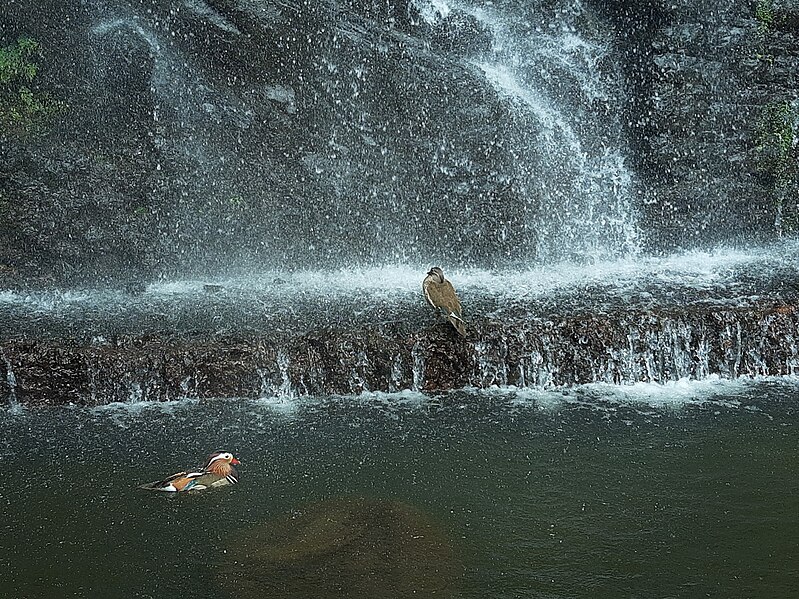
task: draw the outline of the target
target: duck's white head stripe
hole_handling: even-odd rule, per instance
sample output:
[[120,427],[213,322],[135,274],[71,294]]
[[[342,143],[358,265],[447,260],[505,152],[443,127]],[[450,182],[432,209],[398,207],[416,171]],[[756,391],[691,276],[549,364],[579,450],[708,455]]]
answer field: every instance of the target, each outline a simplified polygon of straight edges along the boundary
[[214,462],[218,460],[222,460],[229,461],[233,458],[232,454],[225,452],[219,452],[219,453],[212,455],[209,459],[206,465],[206,468]]

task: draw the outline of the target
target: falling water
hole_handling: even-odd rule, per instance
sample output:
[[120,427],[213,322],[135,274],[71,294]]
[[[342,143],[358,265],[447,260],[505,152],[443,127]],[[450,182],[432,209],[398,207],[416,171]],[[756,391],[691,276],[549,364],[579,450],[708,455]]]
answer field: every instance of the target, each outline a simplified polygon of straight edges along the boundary
[[[619,124],[620,98],[629,98],[610,53],[607,27],[579,0],[415,0],[425,23],[385,19],[407,3],[304,0],[296,3],[104,0],[69,4],[88,6],[90,25],[48,28],[92,46],[88,97],[100,92],[109,110],[86,108],[90,129],[96,116],[109,159],[89,143],[77,149],[107,163],[109,188],[141,175],[140,186],[96,191],[99,175],[75,177],[96,193],[75,230],[103,228],[98,215],[122,205],[131,215],[105,224],[112,240],[121,222],[139,227],[131,248],[157,265],[124,291],[17,290],[0,293],[0,389],[11,409],[0,409],[0,448],[5,480],[0,492],[0,570],[6,595],[155,596],[171,589],[208,597],[249,596],[335,597],[345,588],[365,596],[493,597],[663,596],[690,588],[694,596],[789,596],[795,582],[796,496],[799,330],[797,288],[799,246],[786,240],[755,252],[651,258],[639,254],[637,179],[626,165],[631,154]],[[171,501],[135,487],[185,467],[218,447],[242,457],[241,484]],[[466,339],[431,317],[419,289],[425,270],[439,260],[458,289],[470,327]],[[453,49],[436,45],[435,30],[458,35],[455,15],[483,41]],[[52,248],[70,250],[65,237],[52,236]],[[137,131],[128,135],[110,125],[118,121]]]
[[288,353],[281,347],[277,352],[276,360],[280,375],[280,384],[277,390],[276,397],[284,399],[289,399],[295,396],[295,392],[291,380],[289,372],[290,360]]
[[464,11],[490,30],[493,42],[489,51],[469,59],[507,103],[514,126],[507,134],[514,149],[514,179],[535,211],[531,228],[538,234],[537,255],[543,261],[608,259],[637,253],[639,245],[633,175],[626,163],[627,144],[621,132],[618,105],[622,92],[621,74],[605,61],[611,40],[596,36],[589,40],[578,27],[593,18],[580,1],[565,3],[549,15],[540,6],[522,7],[499,1],[496,6],[436,0],[422,3],[422,14],[432,23],[445,18],[454,10]]
[[8,388],[8,399],[9,409],[12,413],[16,413],[23,409],[17,398],[17,383],[12,364],[8,358],[2,350],[0,350],[0,356],[6,368],[6,381]]
[[[236,265],[300,263],[338,267],[379,262],[450,262],[471,266],[515,266],[536,259],[542,263],[604,260],[635,254],[638,249],[636,179],[628,167],[628,145],[619,122],[624,89],[619,65],[609,56],[609,28],[578,0],[524,3],[508,0],[487,4],[461,0],[413,0],[419,12],[402,32],[352,13],[334,23],[318,22],[318,12],[308,2],[297,8],[298,30],[275,40],[274,55],[266,55],[231,11],[193,0],[177,11],[138,12],[119,1],[98,12],[88,37],[96,65],[94,87],[124,123],[134,122],[139,144],[146,148],[142,176],[151,199],[129,198],[132,211],[158,231],[148,249],[136,248],[172,277],[193,268],[206,273]],[[450,22],[465,16],[474,21],[483,42],[455,50],[434,46],[430,32],[443,27],[457,40],[460,30]],[[233,48],[243,63],[241,76],[207,55]],[[110,91],[123,84],[135,88],[142,100],[127,105]],[[205,40],[192,36],[196,19],[215,32]],[[285,24],[268,31],[270,40]],[[139,195],[137,183],[128,195]]]
[[411,354],[413,361],[412,380],[413,382],[412,391],[419,391],[423,389],[425,380],[425,365],[424,356],[419,342],[414,344]]
[[6,376],[7,382],[9,389],[9,399],[12,404],[16,401],[16,379],[10,362],[3,353],[3,360],[6,365]]

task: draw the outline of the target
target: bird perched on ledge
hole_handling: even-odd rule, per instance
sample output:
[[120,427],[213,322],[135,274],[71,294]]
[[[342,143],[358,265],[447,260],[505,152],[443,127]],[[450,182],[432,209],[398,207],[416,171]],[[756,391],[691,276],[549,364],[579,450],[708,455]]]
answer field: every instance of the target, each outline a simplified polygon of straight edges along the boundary
[[429,271],[422,284],[424,294],[428,303],[436,309],[438,313],[444,314],[455,329],[462,337],[466,337],[466,329],[462,314],[460,301],[451,282],[445,279],[442,269],[436,266]]
[[197,491],[229,485],[238,483],[238,474],[233,465],[239,465],[240,461],[229,452],[219,451],[211,454],[202,469],[195,471],[185,471],[174,474],[163,480],[142,485],[138,488],[150,490],[172,492]]

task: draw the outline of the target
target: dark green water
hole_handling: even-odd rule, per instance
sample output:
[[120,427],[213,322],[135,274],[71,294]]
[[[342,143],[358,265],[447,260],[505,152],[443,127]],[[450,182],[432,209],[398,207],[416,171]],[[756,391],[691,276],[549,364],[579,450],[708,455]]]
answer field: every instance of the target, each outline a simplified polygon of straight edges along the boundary
[[[513,391],[452,394],[435,399],[404,395],[288,401],[284,403],[225,401],[28,412],[17,410],[0,411],[0,511],[0,597],[154,597],[174,595],[214,598],[257,596],[237,584],[237,577],[247,577],[263,587],[262,597],[299,597],[291,579],[302,574],[303,562],[262,573],[257,562],[242,564],[241,536],[254,529],[276,530],[289,513],[301,523],[303,510],[345,504],[360,496],[399,505],[444,539],[444,549],[436,555],[412,554],[383,567],[414,573],[438,560],[447,580],[435,593],[386,581],[384,597],[535,598],[799,597],[799,382],[785,379],[742,383],[694,383],[670,388],[585,386],[566,393],[533,393],[517,397]],[[196,464],[217,447],[232,450],[243,462],[240,485],[203,494],[174,497],[137,490],[136,485]],[[363,596],[344,584],[337,593],[321,589],[314,597]],[[346,554],[346,546],[335,563],[373,558]],[[332,566],[325,569],[327,578],[346,577]]]

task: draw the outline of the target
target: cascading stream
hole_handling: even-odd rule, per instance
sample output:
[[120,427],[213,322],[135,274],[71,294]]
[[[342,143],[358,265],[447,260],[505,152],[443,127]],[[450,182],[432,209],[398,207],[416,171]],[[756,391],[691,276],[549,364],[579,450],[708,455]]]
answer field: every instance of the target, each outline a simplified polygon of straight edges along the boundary
[[[629,97],[605,13],[579,0],[473,2],[469,0],[415,0],[404,17],[383,3],[303,2],[248,22],[243,13],[199,0],[144,10],[123,0],[88,5],[78,28],[90,69],[90,93],[102,91],[103,122],[87,137],[104,184],[95,186],[90,164],[62,177],[86,185],[75,192],[90,203],[59,206],[77,219],[65,233],[75,244],[44,237],[56,249],[88,243],[98,261],[121,249],[118,266],[131,283],[112,290],[32,288],[31,292],[0,291],[1,394],[12,399],[46,403],[64,388],[69,401],[92,403],[120,397],[135,400],[236,396],[257,397],[500,386],[555,387],[590,382],[626,383],[796,373],[796,246],[788,239],[772,247],[655,257],[640,253],[638,178],[627,165],[632,152],[623,132],[621,107]],[[457,346],[426,312],[418,284],[432,264],[441,264],[461,292],[471,337]],[[30,214],[43,214],[60,190],[29,181],[19,188],[40,190]],[[136,230],[136,252],[126,252],[122,224]],[[120,163],[134,174],[114,180]],[[137,270],[149,260],[165,271]],[[222,56],[239,66],[234,74]],[[57,215],[48,230],[59,232]]]
[[1,337],[0,392],[26,404],[70,401],[76,403],[227,397],[278,398],[290,401],[300,396],[355,395],[365,392],[435,391],[472,387],[508,386],[550,389],[589,383],[629,384],[799,374],[799,325],[796,318],[797,243],[787,240],[772,247],[746,252],[723,251],[565,267],[498,272],[470,270],[452,272],[465,307],[469,336],[463,341],[426,306],[420,290],[420,269],[372,269],[365,271],[307,271],[284,277],[279,285],[269,273],[257,280],[248,275],[213,282],[190,281],[155,284],[141,294],[101,293],[23,295],[12,293],[0,294],[0,320],[11,328]]
[[536,257],[543,262],[604,260],[635,254],[639,248],[634,176],[626,163],[626,141],[621,133],[619,99],[624,92],[618,67],[607,68],[609,40],[595,33],[593,40],[580,30],[596,18],[578,1],[561,2],[555,9],[508,2],[493,5],[421,0],[418,4],[424,17],[433,26],[452,17],[453,11],[465,13],[490,32],[492,42],[490,48],[466,59],[480,70],[510,111],[512,127],[507,130],[505,142],[511,146],[513,180],[530,206],[530,228],[537,237]]

